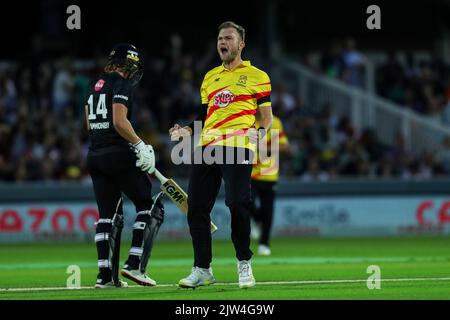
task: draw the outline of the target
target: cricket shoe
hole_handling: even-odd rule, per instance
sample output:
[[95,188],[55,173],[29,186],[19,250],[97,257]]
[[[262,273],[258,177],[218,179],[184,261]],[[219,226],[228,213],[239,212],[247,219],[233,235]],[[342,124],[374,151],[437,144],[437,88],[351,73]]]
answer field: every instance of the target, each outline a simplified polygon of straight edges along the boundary
[[238,261],[237,266],[239,278],[239,287],[242,288],[249,288],[255,286],[256,282],[252,272],[251,263],[250,265],[250,260],[240,260],[242,261]]
[[116,286],[113,281],[105,282],[101,279],[97,279],[97,281],[95,285],[95,288],[98,289],[117,288],[124,288],[128,287],[128,283],[121,280],[119,280],[119,284],[120,285]]
[[260,244],[258,247],[258,255],[265,256],[270,256],[271,254],[271,249],[266,245]]
[[127,278],[142,286],[156,286],[156,281],[150,278],[146,273],[142,273],[139,269],[135,269],[133,270],[125,267],[121,270],[121,274],[122,276]]
[[192,270],[191,274],[187,277],[180,280],[178,284],[180,288],[195,288],[199,286],[204,286],[212,284],[214,284],[216,281],[213,275],[212,270],[211,268],[205,269],[206,268],[193,267]]

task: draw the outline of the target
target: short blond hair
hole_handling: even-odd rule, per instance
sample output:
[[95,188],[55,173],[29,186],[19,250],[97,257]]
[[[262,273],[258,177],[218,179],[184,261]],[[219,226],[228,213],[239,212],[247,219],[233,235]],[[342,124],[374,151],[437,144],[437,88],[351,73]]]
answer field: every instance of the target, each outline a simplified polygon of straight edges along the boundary
[[245,41],[245,29],[241,26],[231,21],[227,21],[220,24],[219,29],[218,27],[219,32],[223,29],[229,28],[233,28],[237,31],[240,36],[242,41]]

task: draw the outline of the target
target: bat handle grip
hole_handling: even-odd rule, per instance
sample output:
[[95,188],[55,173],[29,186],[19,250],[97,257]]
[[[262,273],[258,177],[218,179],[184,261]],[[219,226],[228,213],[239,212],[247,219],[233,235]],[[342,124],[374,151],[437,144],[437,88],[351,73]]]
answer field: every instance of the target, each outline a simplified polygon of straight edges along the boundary
[[154,174],[161,183],[162,184],[163,184],[169,180],[165,177],[155,168]]

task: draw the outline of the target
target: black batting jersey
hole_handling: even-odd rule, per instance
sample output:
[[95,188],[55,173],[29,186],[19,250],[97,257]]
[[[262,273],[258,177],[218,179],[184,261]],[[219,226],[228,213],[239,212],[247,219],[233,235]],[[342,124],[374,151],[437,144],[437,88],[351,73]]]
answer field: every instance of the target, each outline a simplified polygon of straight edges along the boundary
[[113,103],[120,103],[124,105],[128,108],[127,118],[130,119],[132,106],[132,87],[128,79],[123,78],[116,72],[110,73],[101,73],[97,80],[92,83],[89,88],[89,93],[87,101],[87,106],[89,125],[89,137],[90,141],[89,152],[90,155],[102,154],[114,152],[130,151],[130,147],[127,141],[121,137],[114,127],[113,122],[113,114],[112,109]]

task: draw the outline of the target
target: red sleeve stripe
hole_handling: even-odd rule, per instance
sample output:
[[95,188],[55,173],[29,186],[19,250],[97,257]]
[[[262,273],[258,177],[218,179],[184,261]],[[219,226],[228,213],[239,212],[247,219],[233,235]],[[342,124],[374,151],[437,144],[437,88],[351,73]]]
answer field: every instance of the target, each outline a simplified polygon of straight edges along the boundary
[[235,96],[235,97],[231,103],[242,101],[244,101],[249,100],[254,98],[254,95],[237,95],[239,96]]
[[271,91],[265,91],[267,92],[263,92],[254,94],[254,97],[258,100],[262,98],[270,95],[271,93]]
[[268,82],[264,83],[258,84],[255,86],[269,85],[271,84],[271,82]]
[[232,102],[233,103],[239,101],[244,101],[252,99],[254,99],[258,100],[262,98],[270,95],[272,93],[269,91],[265,92],[257,93],[250,95],[239,95],[234,98]]
[[212,128],[215,129],[230,121],[242,116],[251,115],[253,115],[257,113],[256,109],[252,109],[254,110],[245,110],[231,115],[219,122],[215,124]]

